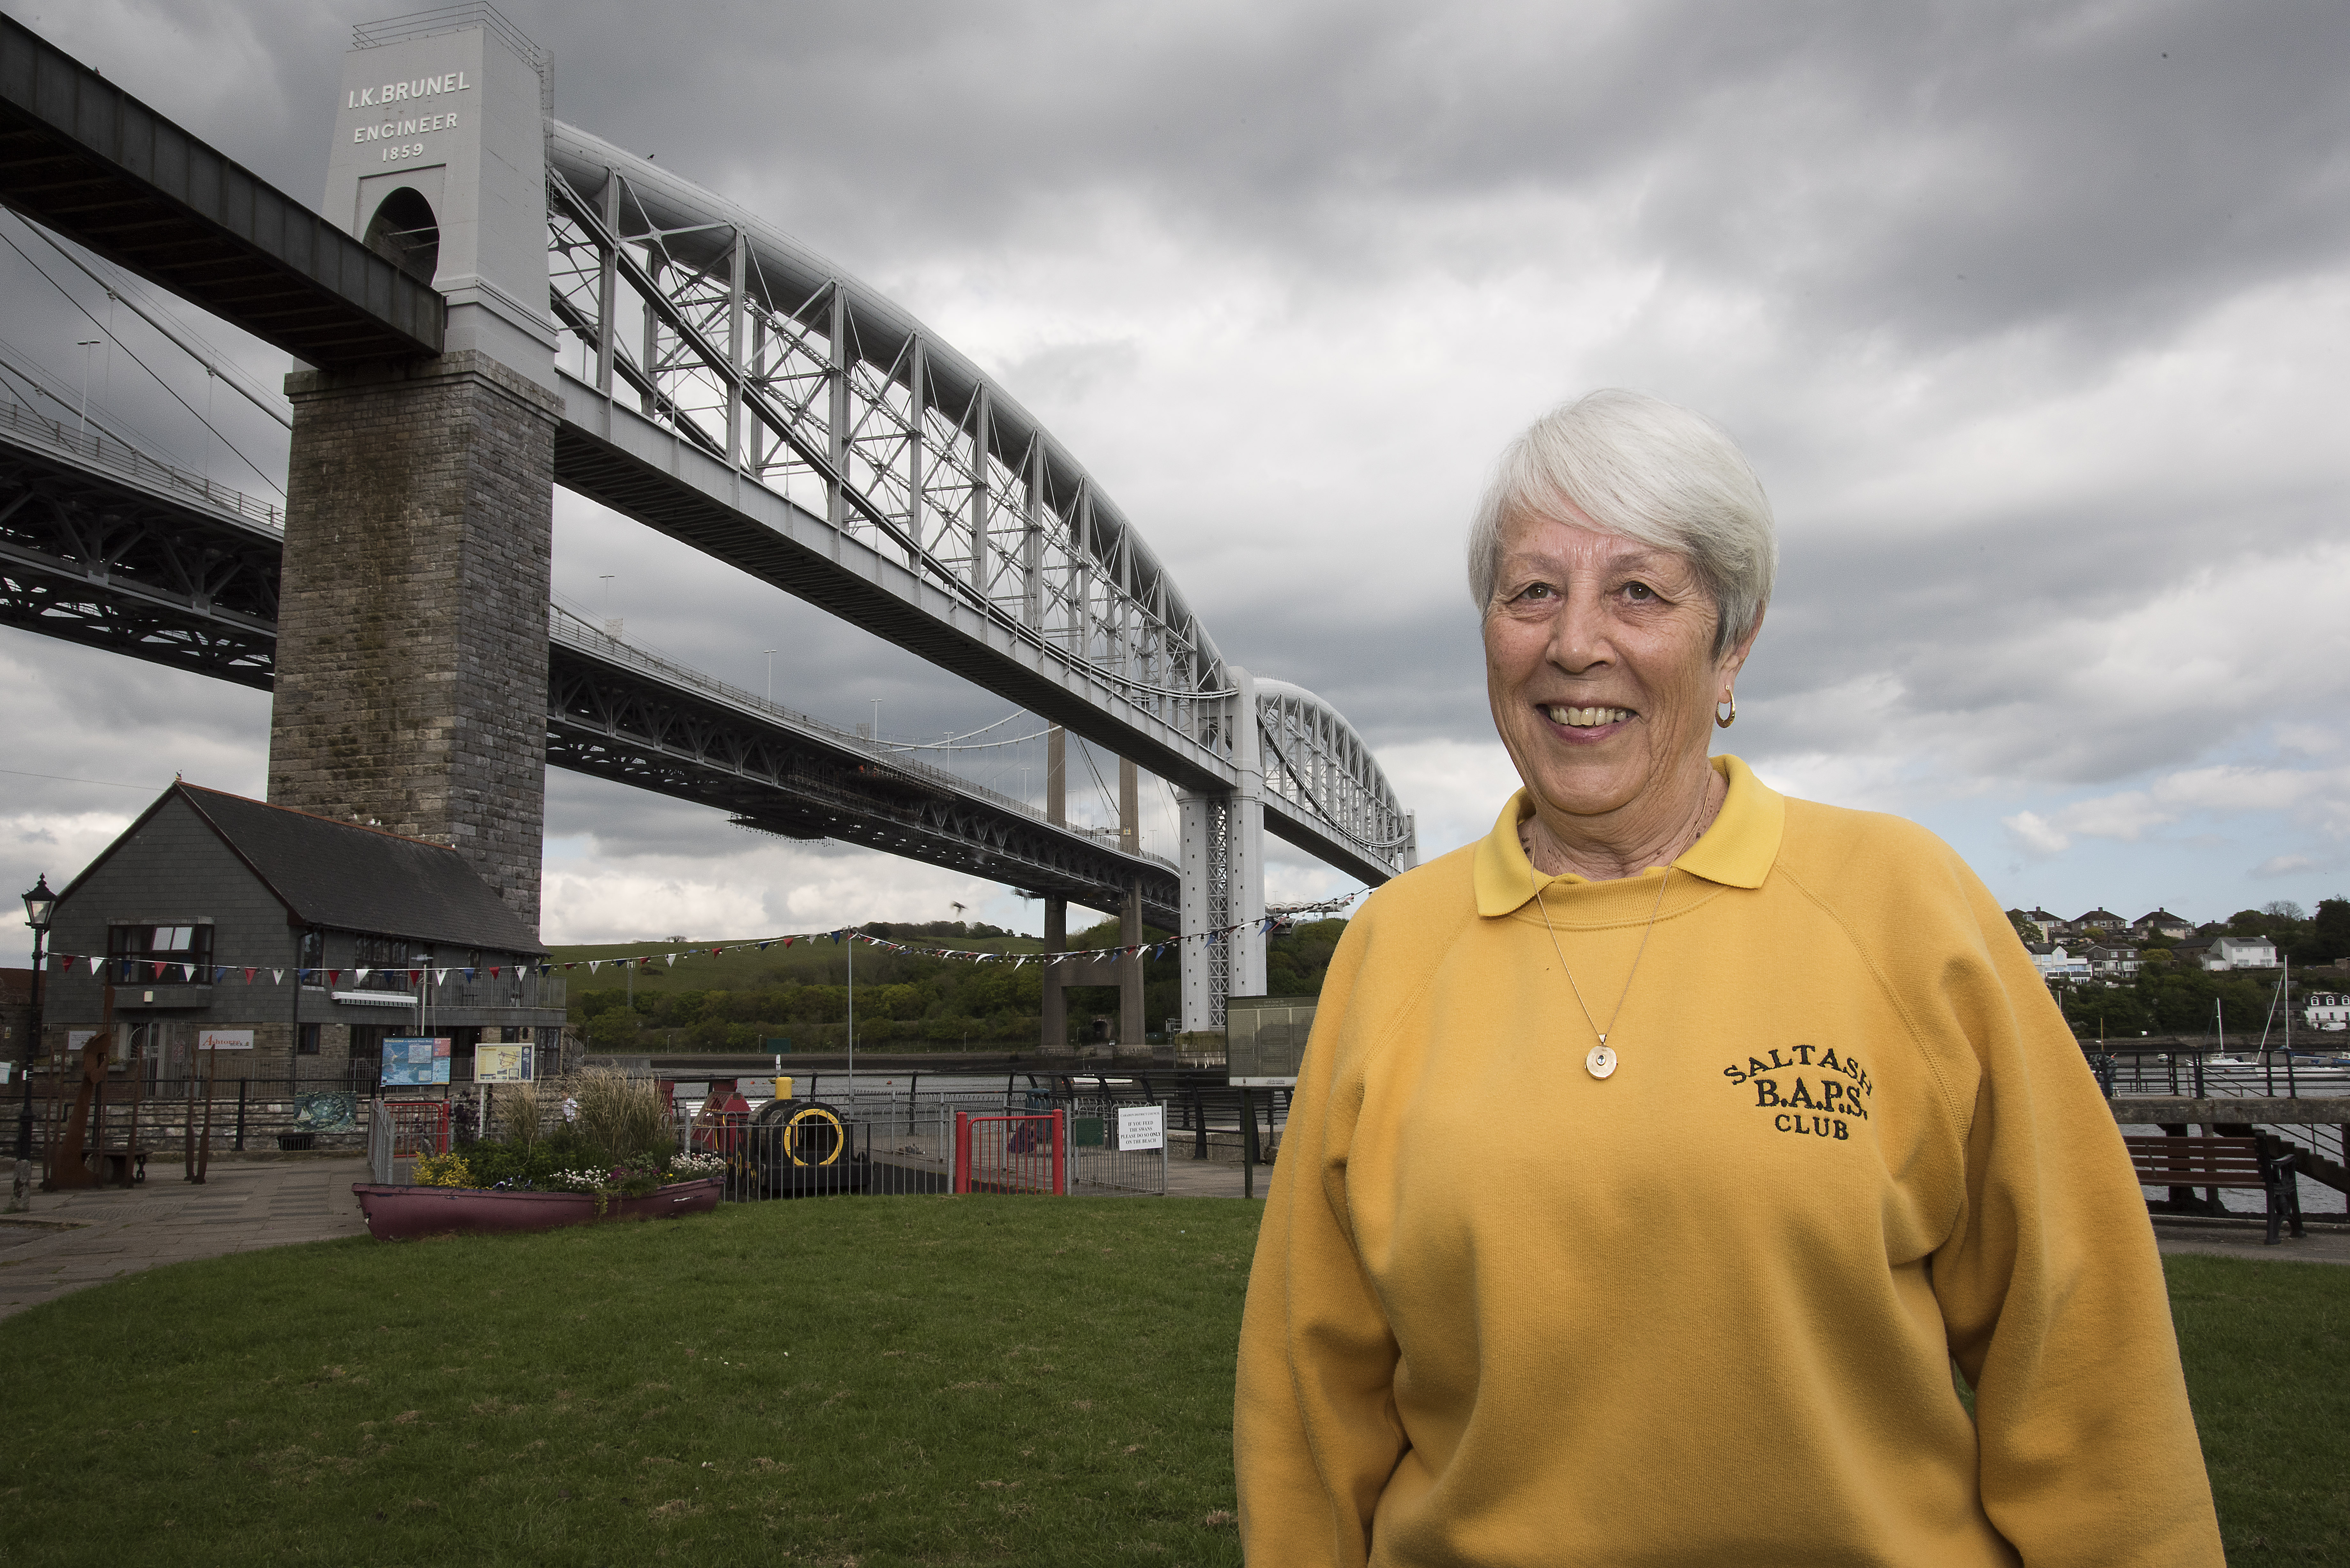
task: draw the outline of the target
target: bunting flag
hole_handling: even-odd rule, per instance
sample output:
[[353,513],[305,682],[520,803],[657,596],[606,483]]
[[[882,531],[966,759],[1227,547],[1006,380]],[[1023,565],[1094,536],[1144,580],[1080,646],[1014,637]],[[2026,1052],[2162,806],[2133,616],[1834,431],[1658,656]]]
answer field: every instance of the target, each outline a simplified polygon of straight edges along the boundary
[[[1034,959],[1045,967],[1074,961],[1141,956],[1160,959],[1187,941],[1228,942],[1239,932],[1253,929],[1254,934],[1271,935],[1284,919],[1305,914],[1333,912],[1361,898],[1368,889],[1363,888],[1316,904],[1294,906],[1251,919],[1134,945],[1033,953],[935,948],[900,942],[849,926],[810,933],[791,933],[698,949],[564,961],[559,966],[567,974],[584,962],[592,977],[606,964],[650,970],[657,958],[672,969],[681,958],[722,957],[729,947],[788,948],[799,941],[859,942],[884,951],[981,964],[1010,961],[1016,970]],[[182,982],[198,983],[200,970],[209,968],[212,983],[223,981],[232,966],[199,966],[185,961],[157,960],[141,955],[121,959],[120,983],[131,983],[136,965],[144,962],[156,981],[173,969]],[[361,983],[371,974],[404,976],[410,985],[421,986],[429,973],[434,984],[446,984],[451,968],[398,970],[361,966],[351,971]],[[77,961],[85,961],[94,981],[108,979],[104,972],[114,961],[96,954],[48,953],[59,974],[69,973]],[[558,966],[553,960],[544,959],[488,966],[492,978],[500,978],[506,968],[549,977]],[[292,971],[297,985],[313,984],[322,974],[329,986],[339,983],[342,970],[296,967]],[[262,966],[244,966],[245,984],[252,985]],[[287,970],[270,967],[272,984],[283,984]],[[468,983],[479,979],[479,966],[459,971]]]
[[477,971],[473,968],[463,968],[461,971],[465,981],[470,983],[476,980]]

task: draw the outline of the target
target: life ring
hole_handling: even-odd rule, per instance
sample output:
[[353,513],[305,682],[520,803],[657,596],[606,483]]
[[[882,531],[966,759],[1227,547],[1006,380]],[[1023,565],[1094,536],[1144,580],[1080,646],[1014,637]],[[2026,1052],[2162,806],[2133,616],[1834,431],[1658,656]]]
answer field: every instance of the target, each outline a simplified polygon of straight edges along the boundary
[[771,1102],[758,1112],[754,1126],[767,1129],[771,1146],[794,1166],[822,1167],[838,1163],[850,1142],[844,1120],[836,1109],[820,1102],[794,1100]]

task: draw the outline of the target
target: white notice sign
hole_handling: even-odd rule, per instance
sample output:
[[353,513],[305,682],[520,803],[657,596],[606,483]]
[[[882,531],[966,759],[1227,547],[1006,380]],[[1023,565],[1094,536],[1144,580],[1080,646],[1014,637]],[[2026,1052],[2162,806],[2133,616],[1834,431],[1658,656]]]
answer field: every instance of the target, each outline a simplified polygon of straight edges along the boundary
[[197,1050],[250,1050],[255,1048],[255,1031],[251,1029],[236,1030],[204,1030],[198,1034]]
[[1165,1147],[1164,1123],[1164,1106],[1121,1106],[1117,1109],[1118,1149],[1121,1152],[1156,1150]]

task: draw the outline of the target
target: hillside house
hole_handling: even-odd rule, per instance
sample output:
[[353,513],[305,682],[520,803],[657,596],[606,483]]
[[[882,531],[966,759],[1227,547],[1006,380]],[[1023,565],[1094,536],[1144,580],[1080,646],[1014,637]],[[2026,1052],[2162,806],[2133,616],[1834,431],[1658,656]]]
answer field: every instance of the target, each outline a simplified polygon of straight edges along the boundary
[[2213,940],[2202,961],[2202,967],[2209,971],[2277,968],[2280,961],[2272,941],[2265,936],[2246,938],[2222,936]]

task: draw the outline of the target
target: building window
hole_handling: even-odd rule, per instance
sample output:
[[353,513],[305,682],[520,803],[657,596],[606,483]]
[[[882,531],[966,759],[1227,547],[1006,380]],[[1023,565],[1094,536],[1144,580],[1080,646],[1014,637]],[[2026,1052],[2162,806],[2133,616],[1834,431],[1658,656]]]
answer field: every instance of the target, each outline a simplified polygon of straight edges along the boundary
[[299,1024],[296,1049],[298,1055],[316,1055],[320,1054],[322,1025],[315,1023]]
[[323,931],[315,929],[302,932],[298,944],[298,966],[305,970],[316,970],[324,967],[325,942]]
[[382,991],[411,991],[410,970],[429,967],[431,954],[421,945],[406,939],[388,936],[363,934],[355,937],[354,970],[363,968],[370,971],[364,979],[356,979],[356,983],[366,989]]
[[[109,926],[107,979],[116,983],[210,983],[213,928],[208,924],[140,925]],[[155,963],[182,967],[156,971]]]

